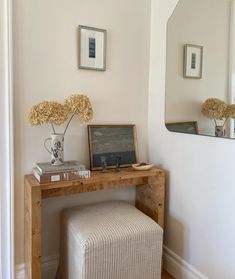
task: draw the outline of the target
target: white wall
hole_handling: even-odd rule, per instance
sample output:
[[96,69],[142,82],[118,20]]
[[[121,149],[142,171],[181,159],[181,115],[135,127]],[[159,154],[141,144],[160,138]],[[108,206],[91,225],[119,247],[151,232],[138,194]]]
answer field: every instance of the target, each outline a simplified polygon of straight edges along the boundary
[[[98,1],[92,0],[46,1],[16,0],[14,4],[14,64],[15,72],[14,83],[15,105],[15,159],[16,163],[15,190],[15,220],[16,264],[22,263],[24,254],[23,243],[23,175],[30,172],[36,162],[49,160],[49,156],[43,147],[43,141],[50,133],[50,127],[30,127],[27,121],[27,115],[32,105],[43,100],[54,100],[61,101],[71,93],[82,92],[90,97],[94,107],[94,118],[91,123],[104,124],[133,123],[137,125],[140,159],[145,161],[147,153],[147,111],[150,27],[150,1],[134,0],[102,0]],[[44,225],[43,238],[43,255],[53,255],[58,253],[59,212],[61,208],[79,203],[84,203],[116,198],[134,200],[134,189],[114,190],[65,198],[53,199],[43,202],[43,219]],[[77,61],[78,48],[77,43],[77,28],[79,24],[107,29],[108,35],[107,62],[107,72],[101,72],[78,70]],[[65,159],[77,159],[88,164],[88,151],[86,127],[75,120],[68,130],[65,141]]]
[[[167,65],[166,88],[166,122],[189,121],[198,121],[199,131],[200,134],[214,135],[214,122],[201,114],[201,104],[208,98],[218,98],[228,103],[228,80],[229,60],[230,0],[181,0],[168,22],[167,33]],[[202,79],[191,79],[183,78],[183,46],[186,44],[194,44],[203,46],[203,70]]]
[[232,214],[235,210],[235,201],[234,174],[235,142],[230,140],[173,133],[167,131],[164,124],[166,49],[166,23],[178,0],[152,0],[152,16],[150,72],[149,119],[149,147],[151,160],[166,169],[169,173],[167,192],[166,225],[165,245],[207,276],[214,279],[235,279],[234,251],[235,243],[235,219]]

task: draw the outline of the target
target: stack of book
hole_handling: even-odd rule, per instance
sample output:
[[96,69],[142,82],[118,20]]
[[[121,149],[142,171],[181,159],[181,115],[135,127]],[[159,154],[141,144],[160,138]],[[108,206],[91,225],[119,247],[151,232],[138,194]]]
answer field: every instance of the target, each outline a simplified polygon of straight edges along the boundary
[[33,170],[33,174],[34,176],[41,184],[61,181],[72,180],[82,178],[90,178],[90,171],[86,169],[85,165],[80,163],[77,161],[67,161],[62,165],[55,166],[50,164],[52,163],[37,163],[34,169]]

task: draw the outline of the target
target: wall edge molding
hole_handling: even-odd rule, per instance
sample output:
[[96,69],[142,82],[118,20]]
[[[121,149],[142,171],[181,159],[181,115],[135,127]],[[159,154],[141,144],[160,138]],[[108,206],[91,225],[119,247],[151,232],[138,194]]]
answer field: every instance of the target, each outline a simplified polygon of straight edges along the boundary
[[198,270],[183,259],[167,247],[164,244],[163,253],[164,265],[164,269],[168,272],[176,279],[209,279]]

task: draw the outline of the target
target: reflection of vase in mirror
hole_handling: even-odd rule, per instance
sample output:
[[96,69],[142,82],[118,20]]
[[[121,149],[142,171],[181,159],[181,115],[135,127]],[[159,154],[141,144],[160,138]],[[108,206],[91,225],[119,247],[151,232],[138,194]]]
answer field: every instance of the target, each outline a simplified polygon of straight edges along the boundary
[[[198,125],[199,134],[211,136],[215,136],[215,126],[214,121],[203,116],[201,112],[201,107],[204,101],[210,98],[217,98],[224,101],[227,105],[233,103],[235,96],[234,88],[235,84],[230,84],[230,76],[235,73],[235,64],[228,64],[232,61],[233,51],[235,56],[235,20],[230,20],[231,9],[235,9],[235,5],[231,5],[231,0],[180,0],[174,12],[168,22],[167,31],[167,53],[166,86],[166,112],[165,119],[166,123],[172,123],[196,121]],[[203,46],[202,79],[184,78],[184,46],[187,44]],[[234,121],[230,118],[224,127],[226,131],[225,137],[234,137],[233,130]],[[196,67],[197,63],[197,54],[192,53],[192,62],[189,66]],[[223,125],[223,121],[218,120],[217,126]],[[234,26],[230,23],[234,21]],[[230,36],[230,29],[232,35]]]
[[225,135],[225,131],[223,127],[224,126],[215,126],[215,136],[218,137],[224,137]]

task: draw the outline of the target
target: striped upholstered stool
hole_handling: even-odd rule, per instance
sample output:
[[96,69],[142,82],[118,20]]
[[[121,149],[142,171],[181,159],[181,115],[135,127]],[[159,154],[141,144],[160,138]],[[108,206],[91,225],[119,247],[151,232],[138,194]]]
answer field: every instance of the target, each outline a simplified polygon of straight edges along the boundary
[[67,279],[161,279],[161,266],[162,250],[163,232],[159,225],[133,206],[125,202],[115,201],[86,206],[83,206],[65,210],[62,215],[62,249],[60,273],[60,278]]

